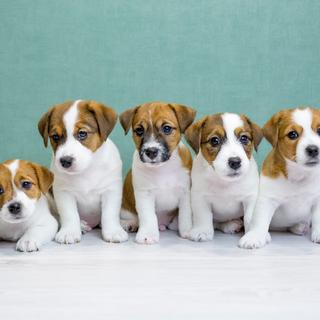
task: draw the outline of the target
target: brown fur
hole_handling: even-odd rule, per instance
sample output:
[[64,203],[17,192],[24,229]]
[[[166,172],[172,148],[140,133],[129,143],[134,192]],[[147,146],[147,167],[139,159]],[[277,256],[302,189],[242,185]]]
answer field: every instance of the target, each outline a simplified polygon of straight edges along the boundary
[[137,214],[136,208],[135,205],[135,199],[133,186],[132,181],[132,170],[130,169],[125,179],[123,187],[123,193],[122,208],[132,213]]
[[185,168],[189,171],[191,171],[192,167],[192,158],[190,150],[187,147],[183,146],[179,146],[178,148],[178,152],[181,159],[182,165]]
[[0,209],[2,208],[4,204],[11,200],[13,196],[12,177],[10,170],[3,164],[0,164],[0,186],[4,191],[5,192],[1,195],[0,196]]

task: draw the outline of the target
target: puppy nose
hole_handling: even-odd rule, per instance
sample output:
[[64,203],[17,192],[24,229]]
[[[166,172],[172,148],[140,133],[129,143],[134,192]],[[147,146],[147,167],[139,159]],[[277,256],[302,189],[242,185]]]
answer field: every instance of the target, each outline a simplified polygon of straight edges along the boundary
[[241,166],[241,159],[238,157],[232,157],[228,159],[228,164],[230,167],[231,168],[234,170],[236,170],[240,168]]
[[318,156],[319,154],[319,148],[315,145],[310,145],[306,147],[306,152],[308,156],[313,158]]
[[73,158],[69,156],[65,156],[65,157],[60,158],[60,162],[62,166],[62,167],[66,168],[70,168],[72,165],[73,160],[74,160]]
[[145,150],[145,154],[152,160],[156,158],[158,154],[159,150],[157,148],[151,147],[153,148],[149,148]]
[[21,204],[17,202],[13,202],[15,203],[10,204],[8,208],[9,212],[12,214],[19,214],[21,211]]

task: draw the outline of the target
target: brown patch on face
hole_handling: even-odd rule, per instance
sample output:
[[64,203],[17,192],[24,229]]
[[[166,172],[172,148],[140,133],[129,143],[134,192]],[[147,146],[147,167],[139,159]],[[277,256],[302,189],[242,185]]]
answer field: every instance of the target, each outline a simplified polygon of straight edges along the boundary
[[183,167],[187,169],[189,171],[191,171],[192,167],[192,157],[190,152],[188,148],[184,146],[179,146],[178,149],[178,153],[181,159]]
[[317,132],[320,127],[320,111],[319,109],[311,108],[310,109],[312,113],[312,126],[311,124],[313,131],[317,133]]
[[123,191],[122,208],[134,214],[138,214],[137,213],[135,205],[135,199],[133,186],[132,181],[132,170],[130,169],[125,179],[123,187]]
[[[0,164],[0,209],[2,209],[3,205],[12,199],[13,195],[12,178],[11,172],[4,164]],[[11,162],[6,162],[7,165]]]

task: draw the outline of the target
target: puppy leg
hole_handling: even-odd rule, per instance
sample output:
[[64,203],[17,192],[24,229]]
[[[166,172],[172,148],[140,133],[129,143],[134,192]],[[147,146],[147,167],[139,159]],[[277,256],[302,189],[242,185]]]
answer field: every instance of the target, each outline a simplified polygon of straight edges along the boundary
[[243,220],[241,219],[235,219],[233,220],[221,223],[215,223],[215,228],[222,231],[223,232],[228,234],[232,234],[240,232],[243,227]]
[[171,223],[169,224],[168,229],[174,231],[178,231],[179,228],[178,223],[178,216],[175,216]]
[[316,243],[320,243],[320,201],[318,201],[314,206],[312,210],[312,223],[311,240]]
[[118,185],[113,185],[113,189],[106,191],[102,196],[102,212],[101,219],[102,233],[102,237],[105,241],[110,242],[114,242],[118,243],[123,242],[128,240],[128,235],[126,231],[122,227],[120,223],[120,214],[122,194],[122,187],[120,182]]
[[249,227],[252,217],[255,207],[257,200],[257,195],[254,196],[246,199],[245,199],[243,203],[244,213],[244,217],[243,219],[245,232],[249,231]]
[[214,231],[212,216],[211,206],[202,196],[195,192],[191,192],[191,201],[193,216],[193,226],[189,234],[189,239],[193,241],[208,241],[213,239]]
[[16,250],[24,252],[30,252],[39,250],[43,244],[45,244],[53,240],[58,229],[58,224],[55,218],[48,213],[44,218],[35,225],[30,227],[26,232],[19,240],[16,245]]
[[192,217],[191,202],[191,198],[190,191],[186,190],[181,197],[179,203],[178,224],[179,231],[180,237],[184,238],[188,238],[189,233],[192,227]]
[[60,231],[56,234],[55,238],[56,242],[60,243],[69,244],[73,244],[81,241],[81,228],[80,219],[78,211],[75,197],[69,193],[64,191],[58,191],[54,189],[54,195],[61,225]]
[[142,244],[153,244],[159,242],[159,234],[158,223],[156,214],[155,209],[155,201],[154,197],[151,192],[147,191],[139,191],[135,190],[136,207],[139,218],[139,228],[138,232],[136,236],[136,242]]
[[139,222],[137,214],[132,213],[127,210],[123,209],[121,209],[120,218],[121,218],[120,222],[122,227],[128,232],[137,232],[139,226]]
[[291,233],[298,235],[305,235],[308,231],[310,226],[310,222],[301,222],[288,229]]
[[80,220],[82,234],[84,234],[91,231],[92,229],[88,223],[84,220]]

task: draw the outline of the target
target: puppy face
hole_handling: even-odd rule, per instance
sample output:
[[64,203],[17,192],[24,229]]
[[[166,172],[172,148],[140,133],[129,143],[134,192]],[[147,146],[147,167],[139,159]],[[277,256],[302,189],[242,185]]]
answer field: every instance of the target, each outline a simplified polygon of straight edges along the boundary
[[267,122],[263,128],[263,131],[266,138],[273,146],[277,153],[279,154],[288,161],[294,162],[306,168],[312,168],[319,165],[320,135],[320,111],[315,108],[305,108],[291,109],[281,111],[276,114]]
[[247,172],[249,167],[249,161],[253,152],[253,148],[257,148],[262,138],[262,130],[255,124],[250,121],[246,116],[229,113],[225,113],[208,116],[190,126],[185,133],[188,142],[192,146],[196,153],[201,152],[203,156],[221,178],[226,179],[235,179],[241,176]]
[[39,131],[43,138],[45,146],[47,146],[49,138],[55,155],[54,159],[56,168],[68,174],[77,174],[89,167],[92,161],[94,152],[103,144],[114,127],[116,123],[117,115],[112,109],[94,101],[83,101],[79,100],[74,102],[68,102],[52,107],[47,113],[43,115],[38,125]]
[[16,223],[24,221],[33,215],[36,204],[41,195],[47,193],[53,182],[53,174],[47,169],[36,164],[20,160],[14,160],[0,164],[0,217],[5,221],[11,223]]
[[195,111],[188,107],[180,105],[160,102],[155,102],[153,103],[147,103],[132,109],[127,110],[120,115],[120,122],[126,133],[132,128],[134,141],[140,157],[141,161],[148,164],[154,165],[162,163],[168,160],[180,141],[181,135],[194,119],[195,115]]

